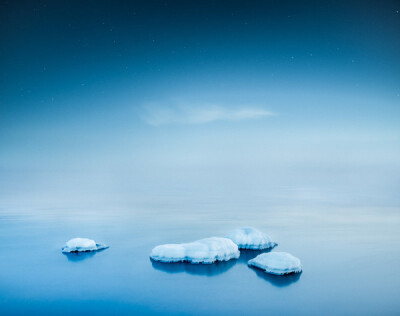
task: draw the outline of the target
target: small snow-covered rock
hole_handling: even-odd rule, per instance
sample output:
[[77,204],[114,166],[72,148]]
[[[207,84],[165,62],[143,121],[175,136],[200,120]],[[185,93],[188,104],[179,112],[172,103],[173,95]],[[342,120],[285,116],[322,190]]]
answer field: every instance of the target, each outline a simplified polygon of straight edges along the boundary
[[269,236],[258,230],[254,228],[248,227],[240,228],[233,231],[229,233],[226,237],[232,240],[236,244],[237,244],[239,249],[246,249],[259,250],[271,248],[277,246],[277,243],[273,242]]
[[299,259],[286,252],[272,252],[268,253],[264,253],[259,255],[255,258],[249,261],[247,265],[256,267],[261,269],[268,273],[277,275],[281,275],[293,273],[298,273],[302,271],[301,263]]
[[157,246],[151,252],[150,258],[156,261],[165,262],[180,262],[201,263],[210,264],[216,261],[227,261],[231,259],[237,259],[240,254],[237,245],[233,243],[230,239],[219,237],[211,237],[189,243],[175,244],[168,244]]
[[98,244],[93,240],[86,238],[73,238],[67,242],[65,247],[63,249],[62,247],[62,252],[66,253],[75,252],[80,252],[95,251],[108,248],[108,246],[102,244]]

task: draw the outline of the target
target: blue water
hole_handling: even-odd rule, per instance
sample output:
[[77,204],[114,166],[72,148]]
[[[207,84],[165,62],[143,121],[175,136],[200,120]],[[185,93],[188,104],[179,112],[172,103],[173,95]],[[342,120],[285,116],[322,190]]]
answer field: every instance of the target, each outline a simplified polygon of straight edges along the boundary
[[[81,207],[66,199],[45,208],[40,200],[28,206],[24,203],[4,203],[0,208],[0,315],[53,314],[175,314],[207,315],[211,314],[300,315],[392,315],[400,313],[400,274],[398,267],[400,256],[400,214],[398,208],[389,206],[342,206],[332,203],[310,201],[301,203],[295,200],[275,201],[262,196],[223,197],[181,195],[183,196],[154,196],[137,200],[123,206],[115,206],[111,203],[90,203]],[[150,250],[158,244],[190,241],[209,236],[223,236],[232,229],[250,225],[266,232],[280,244],[272,251],[287,251],[300,258],[304,269],[301,274],[285,276],[272,276],[247,266],[246,262],[260,252],[243,251],[239,259],[212,265],[168,264],[153,262],[149,259]],[[64,255],[60,248],[72,237],[87,237],[109,245],[109,249],[95,253]]]

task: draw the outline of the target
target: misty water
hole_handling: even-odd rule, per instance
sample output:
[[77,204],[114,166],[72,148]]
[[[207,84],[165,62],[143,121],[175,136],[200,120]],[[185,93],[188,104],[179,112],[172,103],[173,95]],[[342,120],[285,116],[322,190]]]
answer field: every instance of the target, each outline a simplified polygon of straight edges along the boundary
[[[397,267],[400,257],[399,208],[371,197],[371,192],[348,199],[342,191],[335,196],[340,199],[322,198],[321,190],[303,189],[291,187],[264,187],[255,190],[233,187],[223,189],[211,183],[209,188],[203,183],[198,189],[183,182],[182,186],[157,187],[153,190],[132,188],[129,194],[95,194],[91,192],[74,191],[33,193],[30,197],[17,199],[3,198],[0,212],[0,312],[12,314],[111,314],[211,314],[291,314],[295,315],[346,314],[393,314],[400,309],[398,295],[400,288],[400,274]],[[210,236],[223,236],[231,230],[243,226],[254,226],[268,234],[280,244],[273,250],[290,252],[302,261],[303,273],[286,276],[273,276],[247,266],[247,261],[261,252],[243,250],[239,259],[210,265],[172,264],[153,262],[149,259],[150,250],[158,244],[187,242]],[[62,254],[61,249],[65,242],[74,237],[88,237],[111,247],[103,251],[80,254]]]

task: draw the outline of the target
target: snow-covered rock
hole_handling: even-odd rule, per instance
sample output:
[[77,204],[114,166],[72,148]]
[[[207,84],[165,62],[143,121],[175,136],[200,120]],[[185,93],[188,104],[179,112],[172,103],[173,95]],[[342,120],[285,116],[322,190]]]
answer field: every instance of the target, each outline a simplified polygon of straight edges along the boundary
[[201,263],[210,264],[217,261],[227,261],[231,259],[237,259],[240,254],[237,245],[233,243],[230,239],[219,237],[211,237],[189,243],[175,244],[168,244],[157,246],[151,252],[150,258],[156,261],[165,262],[180,262]]
[[236,244],[237,244],[239,249],[247,249],[258,250],[272,248],[278,245],[274,242],[273,242],[270,237],[254,228],[248,227],[240,228],[233,231],[229,233],[226,237],[232,240]]
[[255,258],[249,261],[247,265],[256,267],[261,269],[268,273],[279,275],[281,275],[293,273],[297,273],[302,271],[301,263],[299,259],[286,252],[272,252],[268,253],[264,253],[259,255]]
[[95,251],[108,248],[108,246],[102,244],[98,244],[93,240],[86,238],[73,238],[67,242],[65,247],[63,249],[62,247],[62,252],[66,253],[75,252],[82,252]]

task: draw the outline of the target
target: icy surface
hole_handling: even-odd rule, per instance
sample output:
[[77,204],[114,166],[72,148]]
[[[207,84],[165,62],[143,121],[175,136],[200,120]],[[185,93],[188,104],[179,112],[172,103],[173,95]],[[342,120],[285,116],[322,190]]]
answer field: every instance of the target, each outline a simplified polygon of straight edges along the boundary
[[237,259],[240,254],[237,245],[233,243],[230,239],[219,237],[211,237],[189,243],[175,244],[168,244],[157,246],[152,250],[150,257],[154,260],[164,262],[179,262],[202,263],[210,264],[216,261],[227,261],[231,259]]
[[73,252],[80,252],[95,251],[107,248],[109,247],[102,244],[98,244],[93,240],[86,238],[73,238],[67,242],[65,247],[63,249],[62,247],[62,252],[66,253]]
[[261,269],[268,273],[279,275],[281,275],[293,273],[297,273],[302,271],[301,263],[299,259],[286,252],[272,252],[268,253],[264,253],[259,255],[255,258],[249,261],[248,264],[249,266],[253,266]]
[[254,228],[248,227],[240,228],[233,231],[229,233],[226,237],[232,240],[236,244],[237,244],[239,249],[249,249],[258,250],[272,248],[278,245],[274,242],[273,242],[270,237]]

